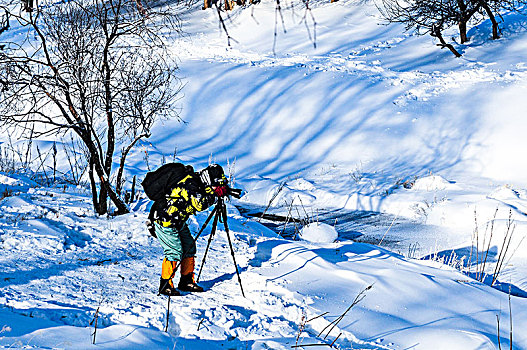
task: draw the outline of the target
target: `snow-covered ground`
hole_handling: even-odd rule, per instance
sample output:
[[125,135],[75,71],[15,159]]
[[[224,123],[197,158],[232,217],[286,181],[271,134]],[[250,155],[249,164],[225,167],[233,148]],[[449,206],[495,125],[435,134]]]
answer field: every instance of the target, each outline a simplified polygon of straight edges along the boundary
[[[373,4],[344,1],[317,4],[312,11],[316,20],[316,48],[303,21],[303,9],[284,9],[285,33],[280,29],[274,43],[275,4],[267,1],[248,9],[233,11],[227,23],[235,42],[228,48],[213,10],[183,13],[184,36],[174,39],[173,52],[180,58],[180,72],[186,84],[181,102],[182,118],[188,123],[160,122],[149,141],[131,154],[128,174],[141,176],[177,150],[178,159],[200,168],[212,159],[234,173],[234,185],[245,189],[244,198],[229,205],[229,223],[246,298],[242,297],[224,230],[217,233],[200,280],[207,292],[171,299],[168,330],[165,334],[167,299],[156,294],[163,250],[144,228],[148,200],[135,202],[132,213],[115,218],[95,218],[87,190],[80,188],[42,188],[23,176],[0,174],[0,192],[10,195],[0,201],[0,346],[6,348],[127,349],[289,349],[296,344],[331,344],[342,349],[498,349],[497,314],[499,318],[501,347],[509,348],[509,295],[436,260],[474,261],[475,227],[479,230],[477,256],[489,252],[486,271],[492,273],[499,258],[509,216],[516,226],[498,285],[512,292],[513,349],[527,349],[527,224],[526,138],[527,44],[526,18],[504,13],[503,39],[489,42],[490,24],[485,22],[470,31],[470,45],[460,47],[465,54],[461,60],[436,47],[432,38],[405,33],[400,25],[382,25]],[[283,239],[270,229],[272,222],[242,216],[238,210],[263,212],[272,199],[268,214],[307,220],[312,224],[297,233],[300,240]],[[347,310],[358,295],[360,299],[332,330],[325,328]],[[202,257],[210,230],[198,240],[198,262]],[[196,233],[208,213],[202,213],[189,224]],[[92,346],[93,320],[98,309],[96,344]],[[289,222],[289,230],[300,223]]]
[[[230,227],[234,236],[235,253],[246,298],[241,295],[224,230],[220,230],[214,238],[201,278],[205,293],[172,298],[168,332],[164,333],[167,299],[156,295],[162,251],[157,243],[143,228],[145,213],[132,213],[109,220],[92,217],[88,195],[69,190],[31,188],[26,192],[2,201],[2,238],[1,309],[3,330],[0,345],[7,348],[122,349],[170,348],[183,349],[288,349],[297,344],[331,343],[342,333],[335,343],[339,348],[388,349],[422,348],[427,349],[492,349],[497,347],[496,316],[500,314],[503,346],[508,346],[508,295],[472,279],[449,267],[433,261],[408,259],[377,246],[349,241],[334,243],[315,243],[282,239],[261,225],[241,217],[234,207],[230,207]],[[527,327],[527,299],[512,297],[515,348],[525,348],[527,339],[521,330]],[[330,333],[326,327],[346,310],[360,293],[369,286],[362,299]],[[99,312],[96,345],[91,345],[94,326],[90,325],[98,308]],[[206,230],[203,238],[198,240],[198,257],[202,257],[210,230]],[[207,216],[205,212],[191,222],[191,231],[196,232]]]

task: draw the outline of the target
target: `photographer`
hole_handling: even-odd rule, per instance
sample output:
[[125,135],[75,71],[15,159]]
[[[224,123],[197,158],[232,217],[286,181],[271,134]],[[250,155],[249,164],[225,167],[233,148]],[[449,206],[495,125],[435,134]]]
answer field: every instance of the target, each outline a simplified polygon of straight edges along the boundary
[[[185,172],[180,180],[171,187],[163,200],[155,201],[149,216],[151,233],[157,238],[164,250],[165,257],[162,264],[162,270],[159,291],[160,295],[177,296],[181,294],[178,290],[192,292],[202,292],[203,288],[196,284],[194,276],[196,244],[186,223],[187,219],[198,211],[205,210],[215,203],[218,197],[228,196],[229,190],[223,168],[219,165],[213,164],[199,172],[194,172],[192,166],[184,166]],[[177,290],[172,281],[180,261],[180,267],[181,275]]]

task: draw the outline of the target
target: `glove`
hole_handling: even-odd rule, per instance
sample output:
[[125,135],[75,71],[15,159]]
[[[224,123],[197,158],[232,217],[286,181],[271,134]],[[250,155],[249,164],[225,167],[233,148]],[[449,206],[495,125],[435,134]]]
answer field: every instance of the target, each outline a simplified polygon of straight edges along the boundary
[[146,223],[146,224],[149,234],[155,238],[157,238],[157,236],[155,232],[155,227],[153,223],[149,220]]
[[228,191],[227,187],[225,186],[218,186],[213,188],[215,194],[219,197],[223,197],[227,195]]

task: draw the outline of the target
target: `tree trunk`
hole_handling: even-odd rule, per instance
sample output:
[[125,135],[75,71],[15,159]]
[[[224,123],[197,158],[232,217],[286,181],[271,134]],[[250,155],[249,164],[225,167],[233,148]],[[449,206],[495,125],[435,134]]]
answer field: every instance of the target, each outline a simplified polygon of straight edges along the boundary
[[122,179],[126,158],[127,156],[130,151],[138,141],[143,138],[147,138],[151,135],[147,133],[145,133],[138,136],[123,150],[122,151],[120,163],[117,175],[116,186],[116,192],[119,196],[120,195],[122,191],[122,186],[123,182]]
[[104,187],[102,182],[101,181],[99,192],[99,200],[98,198],[99,206],[99,212],[98,210],[99,215],[103,215],[107,213],[108,211],[108,202],[107,204],[108,192],[105,185]]
[[117,208],[117,212],[114,214],[119,215],[129,213],[129,210],[127,206],[124,201],[119,197],[111,187],[111,186],[108,181],[104,181],[105,189],[108,195],[114,204]]
[[468,41],[467,32],[467,22],[470,17],[467,17],[467,5],[464,0],[457,0],[457,3],[461,17],[458,23],[461,44],[462,44]]
[[[89,133],[79,130],[78,134],[82,138],[90,153],[90,169],[94,169],[97,176],[100,182],[100,186],[98,204],[96,210],[99,215],[105,215],[108,211],[107,200],[109,196],[117,209],[116,215],[128,213],[129,211],[125,203],[115,192],[112,188],[101,162],[97,149],[90,137]],[[93,179],[92,186],[95,184],[93,170],[91,170]]]
[[486,12],[492,24],[492,39],[494,40],[499,39],[499,28],[498,23],[488,4],[483,1],[480,2],[480,3],[482,7]]
[[110,42],[114,39],[112,35],[106,39],[106,45],[103,52],[103,61],[104,83],[104,90],[105,94],[104,99],[105,109],[107,121],[107,145],[106,154],[104,159],[104,169],[107,176],[110,177],[113,160],[113,156],[115,149],[115,125],[113,113],[113,102],[111,82],[112,77],[109,59]]
[[461,44],[468,42],[467,29],[467,23],[465,20],[461,20],[458,24],[460,36],[460,40]]
[[446,43],[441,33],[441,31],[438,27],[433,29],[433,32],[432,36],[434,36],[438,38],[440,42],[441,43],[436,45],[442,48],[447,48],[458,58],[462,56],[451,44]]
[[133,178],[131,190],[131,198],[130,202],[133,202],[135,199],[135,195],[136,179],[136,175],[134,175]]
[[98,198],[97,189],[94,176],[94,168],[93,159],[90,155],[89,166],[89,173],[88,171],[90,181],[92,196],[92,201],[94,208],[95,212],[100,215],[99,210]]

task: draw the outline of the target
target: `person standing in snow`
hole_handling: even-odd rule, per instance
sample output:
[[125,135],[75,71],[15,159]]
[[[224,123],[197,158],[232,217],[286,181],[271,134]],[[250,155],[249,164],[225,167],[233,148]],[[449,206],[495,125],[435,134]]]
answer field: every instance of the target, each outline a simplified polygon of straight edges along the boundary
[[[160,294],[171,296],[180,296],[179,290],[190,292],[203,292],[203,288],[196,284],[194,276],[196,244],[186,223],[187,219],[198,211],[203,211],[215,203],[218,197],[226,196],[228,192],[227,181],[222,166],[213,164],[199,172],[194,172],[192,166],[186,166],[190,171],[178,182],[172,187],[165,200],[154,202],[149,217],[150,225],[149,229],[152,235],[157,238],[163,248],[165,257],[162,263],[162,268],[159,291]],[[172,281],[179,263],[181,276],[176,290]]]

